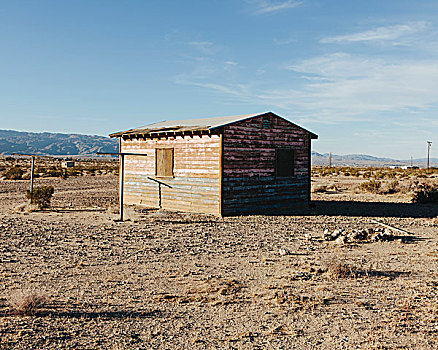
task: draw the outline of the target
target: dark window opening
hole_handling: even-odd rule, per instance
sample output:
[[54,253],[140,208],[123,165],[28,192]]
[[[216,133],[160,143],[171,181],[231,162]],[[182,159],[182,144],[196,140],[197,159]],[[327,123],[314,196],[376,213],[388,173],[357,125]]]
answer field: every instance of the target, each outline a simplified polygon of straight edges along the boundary
[[271,118],[268,116],[264,116],[262,122],[262,128],[265,129],[270,129],[271,127]]
[[293,149],[276,149],[276,177],[287,177],[294,176],[295,168],[295,153]]
[[159,177],[173,177],[174,159],[174,149],[172,148],[164,148],[162,149],[157,149],[155,150],[156,160],[156,171],[155,175]]

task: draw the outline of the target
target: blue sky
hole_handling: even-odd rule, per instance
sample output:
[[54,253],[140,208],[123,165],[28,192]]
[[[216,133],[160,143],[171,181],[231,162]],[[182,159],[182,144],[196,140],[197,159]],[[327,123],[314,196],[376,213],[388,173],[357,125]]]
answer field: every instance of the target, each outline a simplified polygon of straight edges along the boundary
[[128,0],[0,0],[0,129],[61,132],[103,135],[164,120],[208,117],[273,111],[317,133],[320,139],[314,142],[314,151],[342,154],[361,153],[407,159],[426,156],[426,140],[435,141],[431,149],[438,148],[438,0],[406,0],[192,0],[180,1]]

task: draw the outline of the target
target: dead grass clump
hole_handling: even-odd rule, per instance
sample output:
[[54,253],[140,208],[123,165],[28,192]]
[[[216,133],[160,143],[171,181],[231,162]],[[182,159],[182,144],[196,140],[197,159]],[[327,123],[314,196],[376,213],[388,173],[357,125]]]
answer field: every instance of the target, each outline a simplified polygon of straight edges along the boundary
[[270,299],[271,301],[280,306],[284,306],[291,307],[296,311],[300,310],[309,311],[313,311],[321,306],[328,305],[332,298],[323,295],[319,295],[301,294],[295,290],[289,289],[277,289],[273,295]]
[[28,203],[22,203],[18,205],[14,208],[14,211],[19,212],[25,212],[28,206]]
[[359,267],[352,264],[347,263],[343,260],[335,259],[331,259],[327,261],[326,270],[329,276],[334,279],[345,278],[355,278],[360,277],[364,273],[363,269]]
[[13,166],[11,167],[5,171],[3,173],[4,178],[8,180],[21,180],[24,173],[24,171],[18,166]]
[[46,295],[40,292],[33,290],[18,290],[11,294],[8,300],[14,314],[19,315],[35,315],[39,309],[43,308],[47,302],[48,299]]
[[399,181],[397,180],[393,180],[387,184],[387,188],[385,192],[385,193],[389,194],[393,194],[398,192],[400,191],[399,186]]
[[363,183],[359,185],[359,189],[364,192],[377,193],[379,193],[381,186],[381,182],[376,180],[369,180],[371,181],[363,182]]

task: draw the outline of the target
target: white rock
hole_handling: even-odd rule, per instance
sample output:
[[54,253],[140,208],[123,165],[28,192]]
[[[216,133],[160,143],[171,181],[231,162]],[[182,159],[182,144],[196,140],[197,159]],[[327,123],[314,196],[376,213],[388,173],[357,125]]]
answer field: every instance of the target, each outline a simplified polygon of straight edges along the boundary
[[346,238],[345,236],[338,236],[340,237],[336,238],[335,243],[338,244],[345,244]]
[[289,253],[286,249],[282,248],[279,249],[279,254],[283,256],[286,255],[290,254]]

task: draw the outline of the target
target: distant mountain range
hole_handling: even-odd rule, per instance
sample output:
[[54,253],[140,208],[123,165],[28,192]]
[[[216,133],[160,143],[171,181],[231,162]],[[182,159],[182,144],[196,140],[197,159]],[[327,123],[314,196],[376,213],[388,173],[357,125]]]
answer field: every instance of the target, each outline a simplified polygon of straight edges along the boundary
[[[17,153],[41,155],[74,156],[80,155],[85,156],[92,156],[99,152],[118,152],[118,144],[117,140],[106,137],[94,135],[51,133],[46,132],[42,133],[24,132],[9,130],[0,130],[0,154],[9,155],[13,153]],[[411,164],[411,160],[396,160],[388,158],[381,158],[368,155],[359,154],[341,155],[332,154],[332,165],[337,166],[402,166]],[[330,159],[329,153],[322,154],[316,152],[312,152],[312,165],[329,165]],[[426,163],[426,159],[414,159],[412,163],[416,166],[425,167]],[[433,157],[430,161],[430,166],[438,166],[438,159]]]
[[10,130],[0,130],[0,154],[7,155],[14,153],[20,153],[40,155],[70,155],[68,156],[79,155],[90,156],[98,152],[118,152],[118,141],[107,137],[91,135],[52,133],[43,132],[45,133],[22,132]]
[[[384,166],[382,167],[391,166],[411,166],[411,160],[397,160],[389,158],[383,158],[371,156],[370,155],[358,154],[340,155],[332,154],[332,165],[335,166]],[[329,165],[330,161],[330,154],[328,153],[320,154],[322,153],[312,152],[312,165]],[[425,157],[420,159],[412,159],[412,165],[420,167],[426,167],[427,160]],[[430,166],[438,166],[438,158],[430,158]]]

